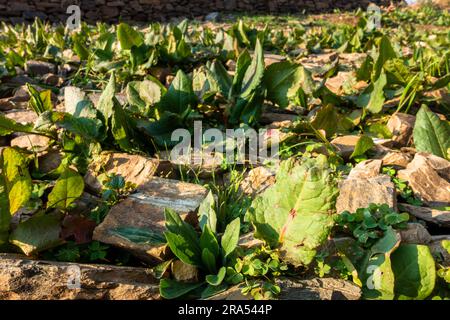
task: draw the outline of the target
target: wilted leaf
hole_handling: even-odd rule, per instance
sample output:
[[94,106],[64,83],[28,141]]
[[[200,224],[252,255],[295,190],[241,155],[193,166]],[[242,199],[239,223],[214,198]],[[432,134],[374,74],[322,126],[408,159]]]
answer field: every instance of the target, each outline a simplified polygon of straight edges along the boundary
[[282,163],[276,178],[276,183],[255,199],[245,218],[252,222],[256,230],[255,237],[265,240],[273,248],[280,247],[285,259],[295,265],[308,265],[313,259],[316,253],[316,249],[326,240],[333,225],[333,210],[338,191],[334,180],[330,174],[326,158],[321,156],[316,159],[304,159],[300,165],[292,159]]
[[61,227],[59,218],[51,215],[41,215],[39,216],[35,216],[19,224],[17,228],[11,233],[10,242],[17,246],[27,255],[31,255],[56,246],[62,243],[60,237]]

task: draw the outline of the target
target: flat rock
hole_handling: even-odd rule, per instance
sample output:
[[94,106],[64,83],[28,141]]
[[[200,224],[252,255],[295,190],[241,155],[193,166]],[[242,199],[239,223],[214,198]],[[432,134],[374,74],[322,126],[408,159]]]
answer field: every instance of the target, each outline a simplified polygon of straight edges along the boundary
[[408,164],[412,161],[413,157],[410,154],[401,152],[393,151],[388,151],[381,159],[383,163],[383,166],[391,166],[397,169],[406,168]]
[[272,64],[284,61],[286,60],[286,57],[280,55],[268,53],[264,53],[264,62],[266,67],[270,66]]
[[245,177],[241,183],[239,189],[245,194],[253,197],[261,193],[269,187],[275,183],[276,172],[269,168],[262,166],[250,170],[249,172],[245,174]]
[[196,212],[200,204],[205,198],[208,192],[205,188],[199,185],[181,182],[174,180],[153,177],[147,182],[139,186],[136,193],[132,194],[127,198],[112,208],[102,223],[95,229],[93,239],[125,249],[142,259],[151,263],[160,261],[165,251],[165,246],[153,246],[149,244],[138,243],[134,243],[111,232],[118,227],[125,227],[144,228],[152,230],[156,232],[163,232],[165,229],[165,222],[164,209],[169,208],[178,212],[183,219],[195,225],[197,221],[197,217]]
[[[327,278],[300,279],[292,278],[276,278],[276,284],[281,288],[281,292],[277,299],[280,300],[358,300],[361,296],[361,289],[351,282],[339,279]],[[238,285],[231,288],[208,299],[209,300],[251,300],[252,298],[251,294],[245,295],[241,294],[242,286]]]
[[432,236],[432,241],[429,245],[429,247],[433,255],[440,258],[439,260],[442,260],[442,264],[447,267],[450,267],[450,254],[443,246],[441,242],[445,240],[450,241],[450,235],[439,235],[437,236]]
[[60,151],[56,149],[51,149],[44,153],[38,157],[38,167],[40,172],[44,173],[48,173],[58,168],[61,163],[62,159],[62,156]]
[[149,158],[138,155],[132,155],[124,153],[104,152],[99,155],[92,161],[84,178],[86,185],[94,191],[99,192],[102,190],[102,185],[101,181],[105,178],[105,173],[109,174],[114,174],[122,176],[126,182],[130,182],[138,186],[148,181],[153,176],[157,169],[159,163],[158,159]]
[[179,282],[186,282],[188,283],[197,282],[199,277],[199,271],[197,267],[187,264],[179,260],[176,260],[172,263],[171,268],[171,273],[175,280]]
[[[78,264],[36,260],[31,260],[23,256],[8,254],[0,254],[0,300],[71,300],[75,299],[98,300],[152,300],[160,298],[158,281],[151,274],[150,269],[129,267],[121,267],[106,265]],[[80,287],[71,286],[79,279]]]
[[358,300],[361,296],[361,289],[356,285],[348,281],[331,278],[317,278],[305,280],[300,280],[288,278],[276,279],[276,284],[280,287],[281,293],[278,299],[283,300]]
[[257,239],[254,237],[254,233],[252,232],[251,232],[244,235],[240,236],[238,243],[239,246],[244,249],[250,249],[261,246],[264,244],[264,241]]
[[348,210],[350,212],[354,212],[359,208],[367,208],[371,203],[378,204],[386,204],[391,208],[396,209],[396,194],[395,187],[388,175],[380,175],[373,178],[359,178],[355,179],[349,178],[342,181],[339,184],[340,193],[337,199],[336,208],[338,213]]
[[450,210],[439,210],[427,207],[420,207],[408,204],[402,203],[398,206],[404,211],[405,211],[419,219],[444,227],[450,228]]
[[38,118],[37,114],[33,111],[29,110],[23,110],[16,109],[5,112],[5,116],[8,118],[20,123],[25,124],[30,123],[34,123],[36,122]]
[[361,178],[372,178],[378,176],[380,173],[381,168],[382,164],[382,160],[369,159],[361,162],[356,165],[351,171],[348,177],[348,178],[352,179]]
[[344,136],[338,137],[332,140],[331,143],[337,150],[337,151],[342,157],[347,158],[351,156],[360,137],[355,135],[347,135],[349,136]]
[[398,171],[398,178],[408,181],[409,185],[412,189],[416,197],[431,206],[443,207],[450,205],[450,190],[449,167],[450,163],[444,159],[425,153],[416,153],[412,162],[408,164],[406,169]]
[[404,229],[399,231],[402,243],[407,244],[427,244],[431,242],[432,240],[431,236],[427,230],[422,224],[418,223],[408,223],[406,229]]
[[12,147],[17,147],[29,150],[38,153],[40,153],[44,151],[48,148],[50,140],[49,138],[44,136],[32,134],[26,134],[18,136],[12,139],[10,143]]
[[412,115],[401,113],[394,113],[390,118],[387,124],[388,129],[392,132],[393,136],[392,138],[399,147],[403,147],[408,145],[411,140],[416,118]]
[[25,64],[25,72],[31,75],[36,76],[42,76],[49,73],[54,73],[56,72],[56,68],[54,64],[48,62],[32,60],[28,60]]

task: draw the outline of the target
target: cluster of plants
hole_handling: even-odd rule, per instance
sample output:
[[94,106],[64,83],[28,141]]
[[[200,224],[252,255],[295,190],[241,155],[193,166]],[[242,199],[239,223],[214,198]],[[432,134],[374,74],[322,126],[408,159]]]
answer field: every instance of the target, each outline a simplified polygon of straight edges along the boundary
[[[0,25],[0,97],[10,97],[16,88],[10,80],[19,75],[29,60],[48,61],[62,69],[68,66],[75,70],[66,76],[65,84],[83,89],[65,103],[65,110],[56,107],[51,95],[62,94],[62,87],[46,85],[39,76],[26,86],[30,97],[28,106],[37,116],[35,123],[21,123],[0,112],[0,136],[10,138],[18,133],[39,135],[49,139],[49,149],[60,154],[61,163],[46,173],[39,165],[40,152],[12,147],[2,148],[0,159],[0,245],[2,251],[15,251],[52,260],[128,264],[130,257],[92,239],[92,230],[104,219],[109,209],[129,194],[134,188],[120,176],[106,176],[95,209],[79,213],[77,204],[87,191],[83,178],[89,163],[102,151],[115,151],[154,156],[175,146],[170,134],[177,128],[192,130],[194,120],[203,120],[203,128],[263,128],[262,115],[267,111],[296,114],[296,120],[285,131],[290,135],[280,146],[281,162],[274,185],[253,199],[242,194],[238,186],[243,177],[242,169],[226,163],[222,167],[231,173],[231,181],[228,186],[196,178],[194,182],[206,185],[211,191],[198,210],[198,227],[186,223],[175,211],[165,210],[166,231],[162,233],[137,228],[118,228],[114,234],[133,242],[169,247],[173,257],[153,268],[155,277],[160,279],[161,296],[168,299],[184,297],[207,298],[234,286],[257,299],[275,298],[281,292],[276,280],[282,276],[331,275],[352,281],[362,288],[364,299],[418,299],[448,297],[449,271],[443,260],[432,256],[427,246],[401,244],[398,233],[407,223],[410,215],[396,212],[384,205],[374,205],[351,212],[336,213],[335,202],[338,195],[338,180],[357,163],[372,156],[376,141],[392,137],[385,123],[395,111],[415,114],[414,147],[419,150],[450,160],[450,125],[439,116],[449,117],[449,101],[430,94],[439,91],[448,92],[450,80],[450,51],[448,31],[415,28],[410,22],[417,17],[425,17],[413,22],[448,26],[448,15],[422,9],[383,14],[384,29],[370,28],[370,17],[362,11],[355,13],[356,26],[307,19],[301,24],[296,17],[251,19],[245,18],[214,28],[186,20],[168,24],[153,23],[144,28],[136,28],[125,23],[88,25],[83,23],[78,30],[72,31],[37,20],[31,25]],[[340,62],[340,55],[364,53],[363,60],[338,94],[327,87],[327,81],[350,67]],[[329,141],[341,134],[360,135],[359,139],[349,159],[340,155]],[[396,177],[394,168],[382,168],[392,178],[400,197],[410,204],[422,205],[407,184]],[[170,271],[173,265],[180,262],[198,269],[197,281],[189,282],[176,281]],[[315,68],[306,67],[300,61],[331,50],[338,56]],[[263,245],[244,250],[239,244],[240,236],[250,231]],[[345,233],[350,239],[327,249],[331,235]],[[287,60],[265,65],[266,51],[283,55]],[[95,104],[92,93],[101,94]],[[362,89],[355,88],[358,82],[365,83]],[[392,108],[388,101],[397,101]]]

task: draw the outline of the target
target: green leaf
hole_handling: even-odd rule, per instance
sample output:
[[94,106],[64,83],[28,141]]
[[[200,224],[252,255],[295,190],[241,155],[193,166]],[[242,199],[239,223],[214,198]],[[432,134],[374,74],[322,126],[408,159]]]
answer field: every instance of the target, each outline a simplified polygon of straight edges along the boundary
[[53,107],[51,99],[51,91],[49,90],[45,90],[41,92],[37,90],[31,85],[27,83],[27,88],[30,94],[29,106],[32,109],[39,115],[45,111],[49,111],[53,109]]
[[160,279],[160,292],[161,296],[165,299],[173,299],[178,298],[198,288],[204,284],[202,283],[183,283],[168,279]]
[[213,273],[217,272],[216,263],[216,258],[214,254],[207,248],[203,248],[202,253],[202,261],[208,272]]
[[160,103],[160,107],[162,111],[168,111],[177,114],[181,116],[186,114],[189,109],[195,104],[196,98],[195,94],[194,94],[191,81],[187,75],[181,70],[179,70],[176,75],[169,88],[166,94],[162,98]]
[[24,124],[19,123],[0,114],[0,136],[3,136],[11,134],[15,132],[33,133],[33,125],[29,124],[24,125]]
[[428,246],[422,245],[405,244],[400,246],[391,256],[392,262],[392,267],[395,277],[395,292],[399,297],[401,299],[413,299],[422,300],[428,297],[432,292],[434,288],[436,279],[436,266],[432,255]]
[[16,150],[8,147],[9,148],[4,149],[2,154],[3,158],[3,168],[2,168],[6,190],[9,198],[9,209],[11,215],[15,214],[19,209],[27,203],[30,198],[32,191],[32,183],[28,168],[27,160]]
[[226,228],[221,240],[221,245],[223,249],[224,253],[224,257],[226,257],[234,251],[237,246],[239,240],[240,228],[240,218],[236,218],[226,226]]
[[305,70],[301,65],[286,61],[275,63],[269,66],[266,70],[264,76],[264,84],[267,89],[267,99],[277,104],[281,107],[284,108],[288,107],[289,103],[297,94],[297,93],[301,88],[306,78]]
[[386,76],[383,72],[380,77],[371,85],[365,89],[363,93],[358,97],[357,103],[358,107],[363,108],[373,113],[377,113],[381,112],[385,101],[384,88],[387,84],[387,80]]
[[147,107],[148,107],[157,103],[160,101],[162,94],[166,92],[166,90],[163,85],[153,78],[150,80],[147,79],[142,81],[133,81],[128,83],[126,91],[128,102],[132,105],[138,107],[138,110],[144,115],[147,111]]
[[164,245],[166,243],[166,239],[162,233],[148,229],[139,228],[131,227],[119,227],[108,231],[113,235],[120,237],[134,243],[143,244],[148,244],[154,246]]
[[103,116],[105,121],[105,124],[108,128],[108,120],[112,117],[114,109],[115,97],[116,88],[115,74],[116,73],[112,72],[108,83],[105,89],[102,93],[100,97],[98,102],[97,109],[100,111]]
[[84,182],[83,178],[79,173],[74,170],[69,168],[65,168],[61,175],[57,180],[55,185],[52,190],[48,196],[47,208],[58,208],[62,210],[67,210],[72,203],[81,196],[84,190]]
[[330,173],[326,157],[321,156],[316,159],[305,159],[300,163],[296,163],[294,159],[289,160],[282,163],[276,178],[276,183],[253,201],[251,206],[246,215],[246,220],[252,222],[256,230],[255,237],[264,240],[273,248],[280,247],[284,259],[296,266],[307,265],[312,262],[318,247],[325,242],[334,223],[333,212],[338,191],[336,184]]
[[10,240],[11,243],[17,246],[27,255],[31,255],[56,246],[62,243],[60,237],[61,227],[59,218],[51,215],[40,215],[38,216],[34,216],[24,222],[20,223],[16,229],[11,233]]
[[226,275],[226,267],[221,267],[217,275],[207,275],[206,278],[206,282],[211,285],[214,286],[219,286],[223,281]]
[[125,23],[120,23],[117,28],[117,37],[119,41],[120,45],[120,47],[124,50],[128,50],[132,48],[134,46],[140,46],[143,42],[143,37],[141,33],[137,31],[127,24]]
[[102,122],[98,119],[94,118],[76,117],[68,113],[62,112],[47,111],[41,115],[44,117],[49,116],[52,122],[59,127],[64,129],[72,133],[80,136],[84,139],[88,141],[94,141],[98,139],[101,140],[101,136],[100,131],[102,127]]
[[364,154],[369,150],[375,145],[372,139],[372,138],[369,137],[365,135],[362,135],[359,139],[352,154],[351,153],[350,159],[360,156]]
[[225,97],[228,97],[232,84],[232,79],[225,68],[224,67],[219,61],[214,61],[211,65],[210,69],[211,73],[211,75],[217,83],[220,89],[221,94]]
[[[8,232],[9,232],[11,216],[10,211],[8,194],[6,184],[3,174],[0,174],[0,245],[4,244],[7,240],[9,235]],[[3,158],[0,154],[0,165],[3,169]]]
[[214,197],[211,191],[210,191],[207,196],[202,202],[199,207],[198,212],[198,217],[199,225],[202,230],[204,230],[205,226],[208,226],[209,228],[212,232],[216,232],[217,216],[216,217],[215,206],[215,202]]
[[448,122],[441,119],[429,109],[426,105],[423,105],[416,116],[416,120],[413,133],[415,146],[418,151],[427,152],[446,159],[450,159],[449,151],[450,145],[450,126]]
[[227,284],[223,283],[221,285],[217,286],[213,286],[208,284],[208,286],[202,291],[201,295],[201,299],[205,299],[218,294],[224,291],[228,288]]
[[200,246],[203,250],[203,248],[207,248],[214,256],[214,257],[218,257],[220,252],[219,244],[215,235],[210,229],[208,226],[205,226],[202,233],[200,237]]
[[152,269],[152,272],[156,279],[161,279],[169,268],[173,261],[173,259],[170,259],[159,264]]
[[374,72],[372,75],[372,81],[376,81],[380,76],[382,71],[385,64],[388,60],[397,58],[397,55],[393,48],[391,43],[389,39],[386,35],[383,35],[382,39],[381,37],[380,43],[378,49],[378,57],[374,66]]
[[186,222],[182,221],[177,212],[170,209],[165,209],[166,227],[169,231],[164,233],[166,237],[169,246],[173,253],[182,261],[187,264],[198,266],[201,267],[201,254],[200,241],[194,228]]

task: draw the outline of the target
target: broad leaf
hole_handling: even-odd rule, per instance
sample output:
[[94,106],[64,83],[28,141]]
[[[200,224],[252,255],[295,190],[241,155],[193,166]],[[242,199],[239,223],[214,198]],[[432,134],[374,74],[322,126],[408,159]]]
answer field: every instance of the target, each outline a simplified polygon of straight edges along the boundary
[[216,215],[215,208],[215,204],[214,197],[211,191],[210,191],[207,196],[202,202],[199,207],[198,212],[199,227],[203,230],[207,225],[212,232],[216,232],[217,217]]
[[450,159],[449,149],[450,147],[450,126],[448,122],[444,120],[442,120],[425,105],[423,105],[417,114],[413,133],[415,146],[418,151],[427,152],[446,159]]
[[321,156],[316,159],[304,159],[302,163],[296,163],[293,159],[283,162],[278,172],[275,184],[254,200],[246,216],[247,220],[251,221],[256,230],[255,237],[265,240],[273,248],[280,247],[285,259],[296,266],[310,264],[316,253],[316,249],[326,240],[333,225],[333,210],[338,191],[336,183],[330,174],[329,166],[325,157]]
[[428,246],[422,245],[405,244],[400,246],[391,256],[392,262],[392,268],[395,275],[395,292],[399,297],[401,299],[415,299],[422,300],[428,297],[432,292],[434,288],[436,279],[436,266],[432,255]]
[[225,231],[222,237],[221,241],[221,245],[223,249],[224,255],[224,257],[226,257],[232,253],[235,249],[237,246],[239,240],[240,228],[240,218],[236,218],[226,226]]
[[57,180],[55,185],[52,190],[48,196],[47,208],[58,208],[63,210],[67,210],[72,203],[81,196],[84,190],[84,181],[82,176],[77,172],[70,168],[66,168],[61,175]]
[[372,84],[364,90],[358,98],[357,103],[358,107],[363,108],[373,113],[377,113],[381,112],[385,101],[384,88],[387,84],[387,80],[386,76],[383,72],[378,79]]
[[198,288],[204,284],[202,283],[186,283],[178,282],[174,280],[166,279],[162,279],[160,282],[160,292],[161,296],[165,299],[173,299],[178,298]]
[[168,111],[177,114],[181,116],[186,115],[188,110],[193,106],[196,100],[195,94],[194,94],[191,81],[187,75],[181,70],[179,70],[176,75],[169,88],[166,94],[162,98],[160,103],[160,107],[162,111]]
[[17,228],[11,233],[10,242],[17,246],[27,255],[31,255],[56,246],[62,243],[60,237],[61,227],[59,218],[51,215],[41,215],[39,216],[35,216],[19,224]]
[[120,47],[124,50],[128,50],[132,48],[134,46],[140,46],[143,42],[143,38],[142,34],[138,31],[134,30],[132,27],[125,23],[120,23],[117,28],[117,37],[119,41],[120,45]]
[[28,171],[28,165],[26,159],[19,152],[12,148],[5,148],[2,153],[3,159],[3,168],[2,168],[6,190],[9,198],[9,209],[11,215],[15,214],[18,210],[26,204],[30,198],[32,190],[32,183],[30,175]]
[[300,65],[287,61],[276,63],[269,66],[265,72],[264,77],[264,84],[267,89],[267,99],[277,104],[281,107],[284,108],[288,107],[289,103],[297,94],[306,78],[305,69]]
[[209,284],[213,286],[217,286],[221,284],[224,279],[226,275],[226,267],[221,267],[217,275],[207,275],[206,278],[206,282]]
[[391,43],[389,39],[385,34],[381,39],[380,42],[378,49],[378,57],[375,63],[374,67],[374,71],[372,75],[372,81],[376,81],[380,76],[383,68],[385,64],[388,60],[397,58],[397,55],[393,48]]
[[33,131],[33,126],[30,124],[26,124],[26,125],[19,123],[0,114],[0,136],[8,135],[17,132],[32,133]]
[[364,154],[371,149],[375,145],[372,139],[372,138],[369,137],[365,135],[362,135],[359,139],[357,143],[353,152],[350,157],[351,159],[357,157],[358,157]]

